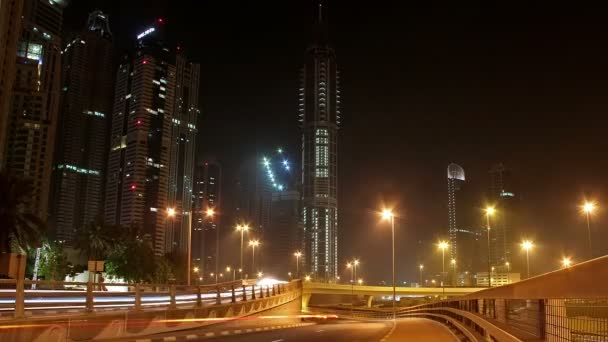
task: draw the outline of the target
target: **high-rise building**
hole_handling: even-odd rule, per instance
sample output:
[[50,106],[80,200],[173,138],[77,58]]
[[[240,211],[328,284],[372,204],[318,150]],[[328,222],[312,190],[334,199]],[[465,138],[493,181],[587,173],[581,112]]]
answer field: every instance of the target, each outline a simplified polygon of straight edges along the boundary
[[9,101],[8,124],[5,146],[5,167],[18,175],[31,180],[34,188],[33,195],[30,203],[32,210],[45,220],[48,214],[48,206],[57,120],[60,96],[62,18],[64,3],[58,0],[25,0],[21,15],[22,27],[17,47],[15,76]]
[[56,229],[57,239],[70,241],[76,229],[94,220],[96,216],[101,215],[103,210],[103,195],[105,191],[105,169],[107,161],[110,116],[112,111],[114,79],[114,69],[112,59],[112,35],[110,29],[108,16],[100,11],[90,13],[85,29],[67,39],[62,52],[62,89],[55,159],[53,186],[53,200],[51,204],[51,210]]
[[340,123],[340,103],[339,74],[334,48],[329,44],[328,29],[328,11],[325,0],[314,1],[314,39],[307,51],[305,64],[301,72],[301,83],[299,99],[299,119],[302,135],[302,187],[304,235],[305,241],[304,258],[307,271],[319,280],[334,281],[338,274],[338,134]]
[[265,229],[270,226],[271,216],[272,194],[273,189],[271,184],[267,180],[268,176],[265,173],[263,162],[264,155],[256,154],[256,156],[245,161],[241,166],[238,174],[237,189],[237,201],[235,217],[238,223],[247,223],[251,229],[250,234],[259,238],[263,238]]
[[[222,169],[219,163],[215,162],[206,162],[202,165],[196,167],[195,177],[193,223],[193,243],[192,252],[193,264],[198,265],[201,273],[204,277],[208,277],[210,273],[218,274],[219,269],[220,221],[222,209],[221,205],[222,193],[221,194]],[[212,210],[213,214],[209,211]]]
[[194,131],[196,131],[198,74],[198,66],[187,61],[180,48],[170,48],[164,39],[164,19],[158,19],[153,25],[137,35],[135,51],[118,68],[116,81],[108,163],[105,208],[105,218],[108,223],[126,225],[136,224],[141,226],[145,234],[153,238],[155,252],[159,255],[177,250],[185,256],[187,241],[176,241],[189,234],[191,199],[184,199],[192,189]]
[[24,0],[13,0],[11,1],[0,1],[0,48],[0,81],[0,169],[3,168],[5,160],[5,148],[9,111],[9,101],[11,97],[16,69],[17,46],[21,35],[22,25],[22,15]]
[[459,261],[459,240],[458,242],[459,229],[461,229],[461,222],[457,218],[457,212],[458,194],[465,181],[465,173],[463,168],[456,164],[452,163],[448,165],[447,171],[448,191],[448,228],[450,244],[450,257],[455,260]]
[[264,269],[266,273],[274,276],[280,279],[287,279],[289,271],[295,278],[296,274],[296,259],[293,253],[301,249],[301,240],[300,235],[303,230],[300,211],[301,197],[299,191],[277,191],[272,194],[272,212],[270,225],[265,232],[264,256],[265,260]]
[[502,270],[507,262],[513,262],[511,253],[512,253],[515,207],[515,193],[511,170],[507,168],[501,163],[494,164],[490,171],[490,199],[497,209],[496,214],[492,217],[490,237],[491,241],[490,256],[491,264]]

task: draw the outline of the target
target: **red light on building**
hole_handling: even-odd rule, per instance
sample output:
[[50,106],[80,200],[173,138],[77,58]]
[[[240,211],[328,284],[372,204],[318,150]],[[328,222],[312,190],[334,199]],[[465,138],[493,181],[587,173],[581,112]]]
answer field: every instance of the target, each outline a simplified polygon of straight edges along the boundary
[[137,188],[137,186],[135,185],[131,185],[130,188],[132,190],[136,190]]
[[148,63],[147,60],[143,60],[142,64],[147,64]]
[[136,123],[137,127],[138,126],[142,124],[142,121],[141,120],[137,120]]
[[157,23],[161,24],[164,23],[164,19],[162,18],[158,18],[157,21]]
[[206,166],[208,166],[208,163],[206,162],[203,164]]

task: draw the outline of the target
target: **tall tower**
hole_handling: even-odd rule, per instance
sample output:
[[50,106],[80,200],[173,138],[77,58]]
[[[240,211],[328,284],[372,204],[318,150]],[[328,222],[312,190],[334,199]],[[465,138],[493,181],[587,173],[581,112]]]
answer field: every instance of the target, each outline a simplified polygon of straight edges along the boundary
[[457,195],[465,181],[465,173],[463,168],[456,164],[452,163],[449,164],[447,169],[448,191],[448,227],[450,242],[450,250],[452,259],[458,260],[458,247],[459,242],[458,239],[460,224],[459,220],[457,220]]
[[5,148],[9,111],[9,107],[13,84],[16,72],[16,66],[17,46],[21,35],[22,23],[22,15],[24,0],[15,0],[13,1],[0,1],[0,45],[3,49],[0,49],[0,169],[3,168],[5,161]]
[[304,255],[306,268],[315,278],[327,281],[335,281],[338,271],[338,199],[337,195],[338,185],[338,132],[340,124],[340,103],[339,76],[334,49],[329,45],[328,30],[328,12],[325,1],[318,0],[314,2],[314,39],[306,54],[306,61],[301,72],[301,83],[299,99],[299,118],[302,135],[302,192],[303,206],[302,210],[305,242]]
[[[221,196],[222,169],[219,163],[215,162],[206,162],[202,165],[196,167],[195,178],[194,201],[193,232],[192,238],[193,248],[193,264],[199,266],[201,274],[206,278],[211,273],[218,274],[219,268],[220,221],[221,215]],[[207,214],[208,210],[213,210],[214,214],[212,216]]]
[[53,189],[53,200],[51,206],[52,215],[55,222],[57,239],[71,241],[74,230],[92,221],[102,213],[105,178],[105,169],[107,161],[109,126],[112,107],[114,71],[112,60],[112,37],[109,25],[108,16],[100,11],[94,11],[89,15],[86,27],[82,31],[68,39],[62,52],[62,90],[55,159]]
[[32,209],[43,220],[47,219],[53,156],[60,96],[62,18],[64,2],[59,0],[25,0],[21,15],[22,26],[17,47],[15,76],[9,101],[8,123],[5,146],[5,167],[16,174],[32,181],[34,189],[30,204]]
[[189,234],[191,212],[189,212],[191,198],[184,200],[192,185],[193,161],[193,134],[196,130],[198,66],[185,61],[179,49],[170,49],[164,40],[164,19],[157,19],[153,25],[137,35],[135,49],[117,71],[108,163],[105,209],[105,218],[108,223],[124,225],[136,224],[143,228],[144,233],[153,237],[155,253],[159,255],[179,250],[180,257],[185,256],[187,241],[177,240]]
[[500,268],[504,266],[506,262],[514,263],[511,256],[513,239],[513,226],[515,210],[515,193],[511,170],[505,167],[503,163],[498,163],[493,165],[490,171],[490,197],[497,209],[497,214],[492,223],[493,236],[491,236],[491,246],[490,257],[492,265]]

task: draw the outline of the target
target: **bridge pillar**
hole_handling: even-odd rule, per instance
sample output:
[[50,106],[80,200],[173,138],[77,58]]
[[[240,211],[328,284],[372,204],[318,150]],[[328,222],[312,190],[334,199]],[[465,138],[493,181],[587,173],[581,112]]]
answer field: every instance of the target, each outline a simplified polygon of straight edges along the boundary
[[364,297],[366,302],[366,306],[367,308],[371,308],[372,306],[374,296],[373,296],[369,295],[371,296],[366,296]]
[[302,303],[302,311],[308,311],[308,307],[312,294],[308,293],[303,293],[301,297]]

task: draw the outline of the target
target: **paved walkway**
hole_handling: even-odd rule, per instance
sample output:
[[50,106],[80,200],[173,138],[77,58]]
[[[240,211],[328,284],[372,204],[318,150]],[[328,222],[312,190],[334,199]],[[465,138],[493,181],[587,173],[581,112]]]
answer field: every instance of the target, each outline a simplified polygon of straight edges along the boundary
[[459,340],[451,333],[449,329],[438,323],[431,320],[419,318],[408,318],[397,320],[397,324],[394,330],[381,341],[388,342],[414,341],[435,342],[454,342]]

